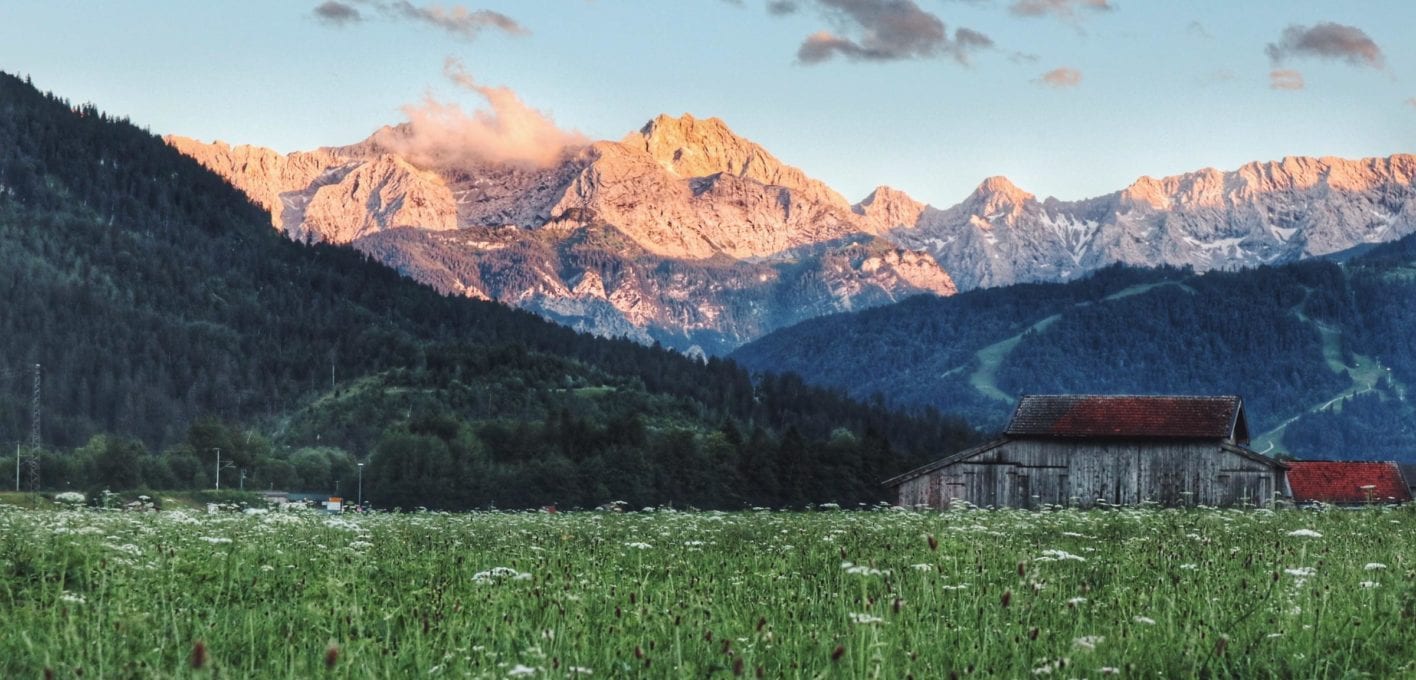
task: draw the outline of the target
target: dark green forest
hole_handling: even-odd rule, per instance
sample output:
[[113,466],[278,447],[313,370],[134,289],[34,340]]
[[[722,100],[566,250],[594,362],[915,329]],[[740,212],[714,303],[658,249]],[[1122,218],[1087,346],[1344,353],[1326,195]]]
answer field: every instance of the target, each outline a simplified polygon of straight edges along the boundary
[[[128,121],[40,92],[23,78],[0,76],[0,375],[0,442],[26,443],[30,425],[28,367],[39,362],[43,369],[41,486],[50,489],[206,487],[220,474],[222,487],[350,492],[356,464],[364,463],[365,496],[384,506],[457,508],[593,505],[613,500],[723,507],[879,500],[879,479],[978,439],[969,425],[924,406],[895,411],[882,401],[863,403],[784,375],[752,376],[730,360],[700,362],[660,348],[586,336],[496,304],[441,296],[350,249],[290,242],[269,227],[268,217],[220,179]],[[213,460],[218,447],[231,466],[217,473]]]
[[893,306],[811,320],[751,343],[730,356],[745,365],[799,373],[811,382],[901,407],[926,405],[959,414],[987,429],[1001,427],[1018,395],[1029,393],[1235,394],[1243,396],[1256,437],[1255,446],[1267,452],[1337,459],[1416,460],[1416,429],[1406,391],[1416,383],[1416,236],[1373,248],[1343,263],[1312,259],[1281,266],[1197,275],[1190,271],[1112,266],[1078,282],[1030,285],[972,291],[949,298],[915,298]]

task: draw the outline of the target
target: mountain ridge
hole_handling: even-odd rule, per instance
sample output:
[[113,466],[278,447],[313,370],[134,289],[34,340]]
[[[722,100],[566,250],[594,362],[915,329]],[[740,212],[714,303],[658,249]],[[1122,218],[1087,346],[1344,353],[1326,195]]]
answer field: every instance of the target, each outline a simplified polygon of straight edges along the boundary
[[[858,309],[923,293],[935,294],[1037,281],[1066,281],[1114,263],[1224,270],[1294,261],[1397,238],[1416,230],[1416,156],[1402,154],[1357,160],[1299,157],[1249,163],[1231,171],[1207,169],[1157,179],[1143,176],[1116,192],[1079,200],[1039,199],[1002,176],[988,177],[962,202],[941,209],[882,185],[854,205],[828,186],[732,131],[722,119],[660,114],[619,141],[603,140],[564,150],[560,163],[546,168],[487,163],[435,168],[398,165],[398,136],[410,134],[406,126],[384,127],[359,144],[289,154],[283,168],[269,150],[248,150],[246,163],[231,149],[169,136],[168,142],[227,178],[273,212],[273,223],[293,239],[343,242],[394,263],[407,275],[452,294],[499,300],[530,309],[571,311],[544,314],[580,329],[719,353],[805,317],[773,300],[791,300],[815,314]],[[624,246],[590,257],[568,257],[560,246],[534,270],[511,276],[510,242],[525,245],[607,228],[624,236]],[[731,290],[704,280],[688,285],[664,275],[667,262],[735,263]],[[437,259],[458,262],[454,270],[425,271],[431,241],[412,238],[412,229],[455,232],[469,229],[499,230],[499,239],[447,238]],[[839,264],[864,261],[839,251],[842,243],[871,243],[870,250],[894,249],[867,269]],[[671,311],[688,298],[718,312],[687,316]],[[782,289],[783,271],[804,264],[814,272]],[[909,262],[909,275],[895,265]]]

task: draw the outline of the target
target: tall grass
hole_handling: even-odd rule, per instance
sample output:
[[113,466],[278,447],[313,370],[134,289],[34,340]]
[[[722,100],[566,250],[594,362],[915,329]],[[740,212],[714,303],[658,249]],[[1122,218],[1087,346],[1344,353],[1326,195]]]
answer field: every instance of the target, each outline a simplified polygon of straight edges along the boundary
[[312,514],[221,515],[82,511],[39,512],[0,510],[0,676],[172,677],[218,674],[228,677],[701,677],[710,676],[931,678],[1057,676],[1393,677],[1416,673],[1410,652],[1416,624],[1416,511],[1383,508],[1356,512],[1171,510],[905,512],[900,511],[701,513],[422,514],[329,517]]

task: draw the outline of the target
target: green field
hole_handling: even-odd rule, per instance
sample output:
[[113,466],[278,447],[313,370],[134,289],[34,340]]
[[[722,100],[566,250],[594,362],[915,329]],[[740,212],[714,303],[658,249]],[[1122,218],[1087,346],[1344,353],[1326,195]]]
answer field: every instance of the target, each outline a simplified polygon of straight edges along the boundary
[[31,511],[0,508],[0,675],[4,677],[159,677],[712,677],[1018,677],[1198,677],[1410,677],[1416,670],[1410,651],[1416,619],[1416,513],[1409,508],[1352,511],[1236,510],[959,511],[947,513],[890,510],[720,513],[679,512],[328,516],[310,513],[230,514]]

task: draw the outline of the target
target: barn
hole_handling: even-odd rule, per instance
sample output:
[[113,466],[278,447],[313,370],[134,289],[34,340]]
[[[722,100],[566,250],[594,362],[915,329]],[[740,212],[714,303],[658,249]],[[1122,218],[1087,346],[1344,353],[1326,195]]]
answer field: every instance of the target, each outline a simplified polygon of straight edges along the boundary
[[1167,506],[1207,505],[1212,506],[1266,505],[1285,490],[1285,464],[1248,449],[1249,431],[1242,400],[1236,396],[1147,396],[1023,395],[1001,437],[886,480],[883,484],[896,490],[898,505],[945,509],[962,501],[974,506],[1034,508],[1058,506],[1131,505],[1150,501]]
[[1292,461],[1286,476],[1292,501],[1299,504],[1316,503],[1351,505],[1398,503],[1412,500],[1410,488],[1400,466],[1393,462],[1339,461]]

